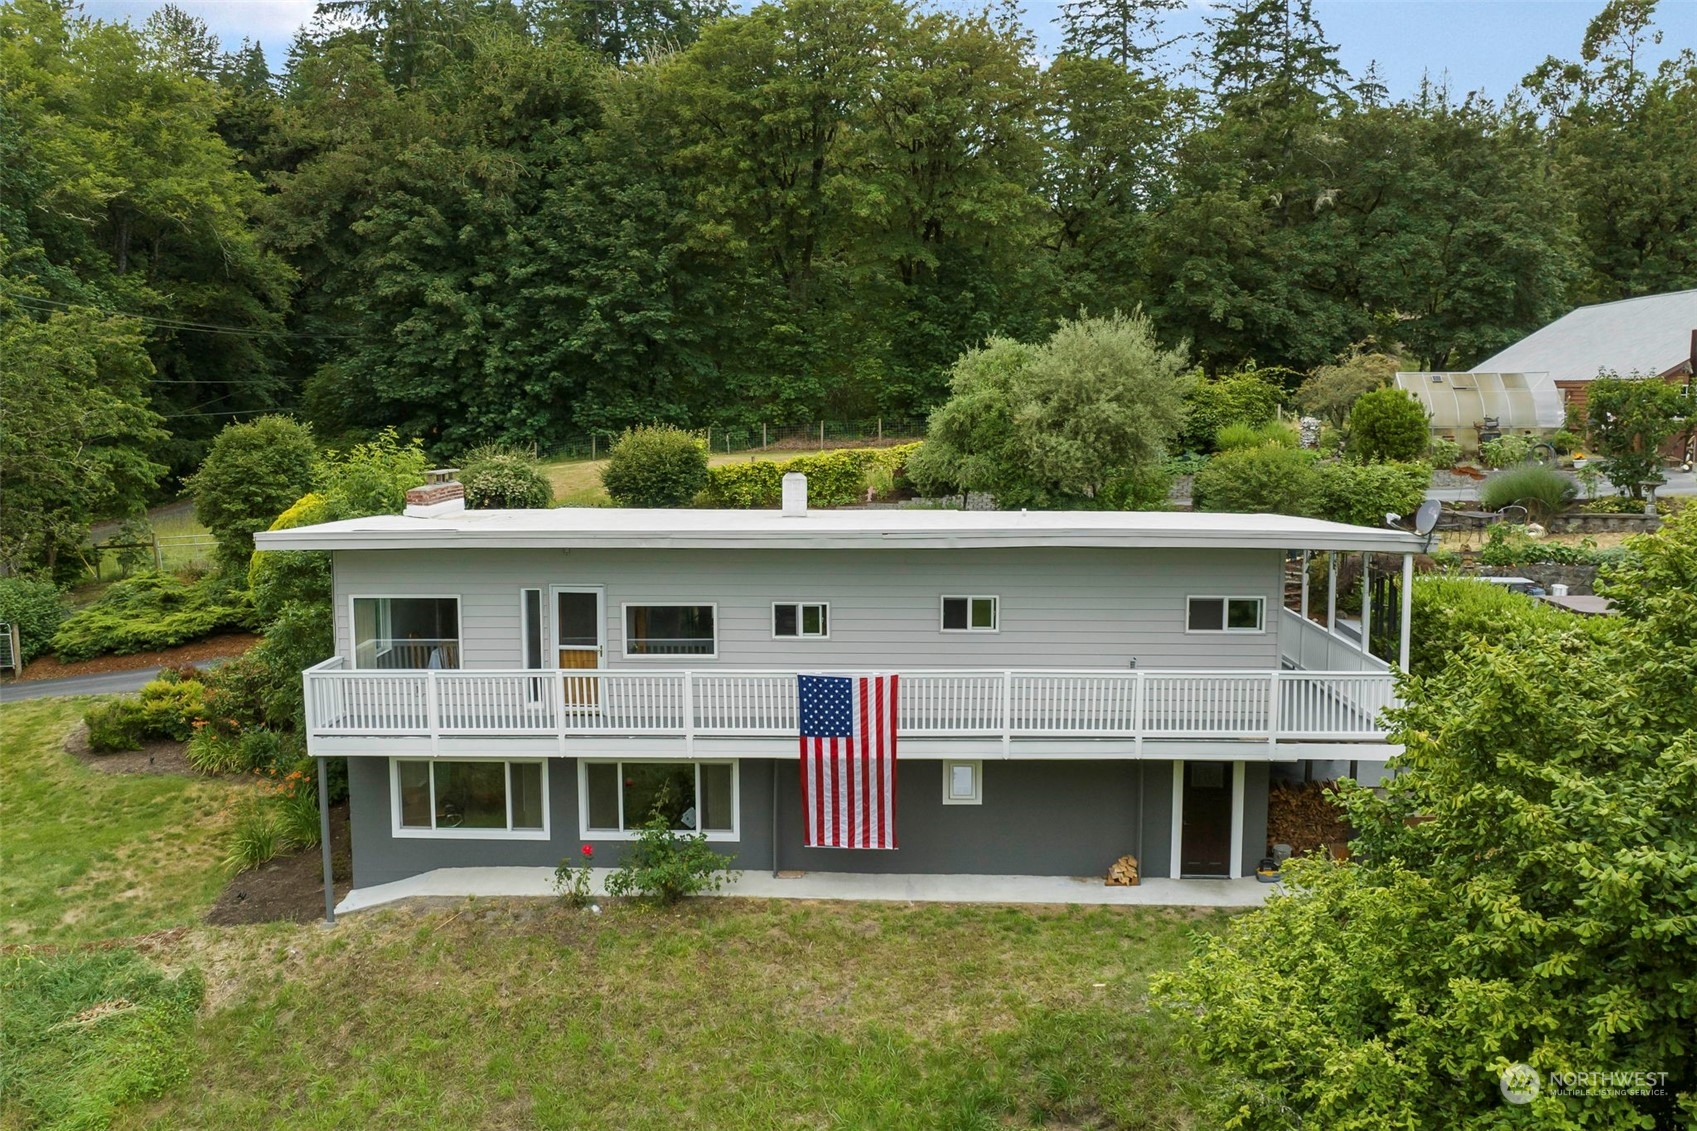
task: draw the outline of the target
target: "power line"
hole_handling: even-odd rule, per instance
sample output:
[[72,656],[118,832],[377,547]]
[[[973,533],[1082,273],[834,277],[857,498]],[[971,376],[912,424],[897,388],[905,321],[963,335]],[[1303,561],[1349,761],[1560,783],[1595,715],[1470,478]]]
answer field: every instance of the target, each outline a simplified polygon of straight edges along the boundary
[[87,307],[108,315],[133,319],[158,328],[184,332],[192,332],[247,337],[282,337],[312,339],[350,339],[362,336],[357,334],[331,334],[259,329],[204,323],[117,311],[91,304],[68,303],[9,291],[0,290],[0,294],[39,311],[43,308],[55,308],[65,310]]

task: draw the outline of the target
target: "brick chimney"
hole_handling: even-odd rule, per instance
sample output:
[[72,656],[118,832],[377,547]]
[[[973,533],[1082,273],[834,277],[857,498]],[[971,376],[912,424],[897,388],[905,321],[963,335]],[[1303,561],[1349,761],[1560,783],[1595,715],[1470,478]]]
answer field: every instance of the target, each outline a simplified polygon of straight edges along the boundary
[[409,517],[426,518],[465,511],[465,494],[463,486],[456,478],[458,469],[447,468],[426,471],[426,484],[407,490],[404,514]]

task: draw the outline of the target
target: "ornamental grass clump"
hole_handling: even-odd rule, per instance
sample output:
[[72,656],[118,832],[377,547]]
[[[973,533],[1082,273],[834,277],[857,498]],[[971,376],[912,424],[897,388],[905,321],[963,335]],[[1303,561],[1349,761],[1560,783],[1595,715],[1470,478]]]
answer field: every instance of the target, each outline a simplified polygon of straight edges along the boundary
[[1510,505],[1521,505],[1537,517],[1546,518],[1562,511],[1578,495],[1578,485],[1558,470],[1537,465],[1524,465],[1489,475],[1479,488],[1479,501],[1484,509],[1496,511]]

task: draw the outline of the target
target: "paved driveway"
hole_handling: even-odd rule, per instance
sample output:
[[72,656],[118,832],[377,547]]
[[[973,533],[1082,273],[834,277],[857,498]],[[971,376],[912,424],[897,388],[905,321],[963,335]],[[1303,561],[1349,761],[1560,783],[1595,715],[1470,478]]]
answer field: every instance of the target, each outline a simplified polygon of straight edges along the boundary
[[8,683],[0,687],[0,703],[4,703],[57,696],[98,695],[137,691],[158,675],[160,668],[150,668],[63,678],[58,679]]

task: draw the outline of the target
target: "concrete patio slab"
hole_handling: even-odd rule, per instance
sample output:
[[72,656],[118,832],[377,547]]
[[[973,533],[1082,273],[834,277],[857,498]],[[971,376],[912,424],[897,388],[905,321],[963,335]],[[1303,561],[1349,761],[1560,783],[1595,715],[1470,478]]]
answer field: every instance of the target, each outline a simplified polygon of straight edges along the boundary
[[[1232,907],[1259,907],[1280,884],[1264,884],[1254,879],[1182,879],[1148,878],[1135,887],[1108,887],[1097,877],[839,873],[817,872],[773,876],[762,869],[744,872],[718,894],[736,897],[927,902]],[[385,884],[352,889],[337,907],[338,914],[361,910],[416,897],[534,897],[555,895],[552,869],[537,867],[444,868]],[[592,870],[594,893],[603,896],[610,869]]]

